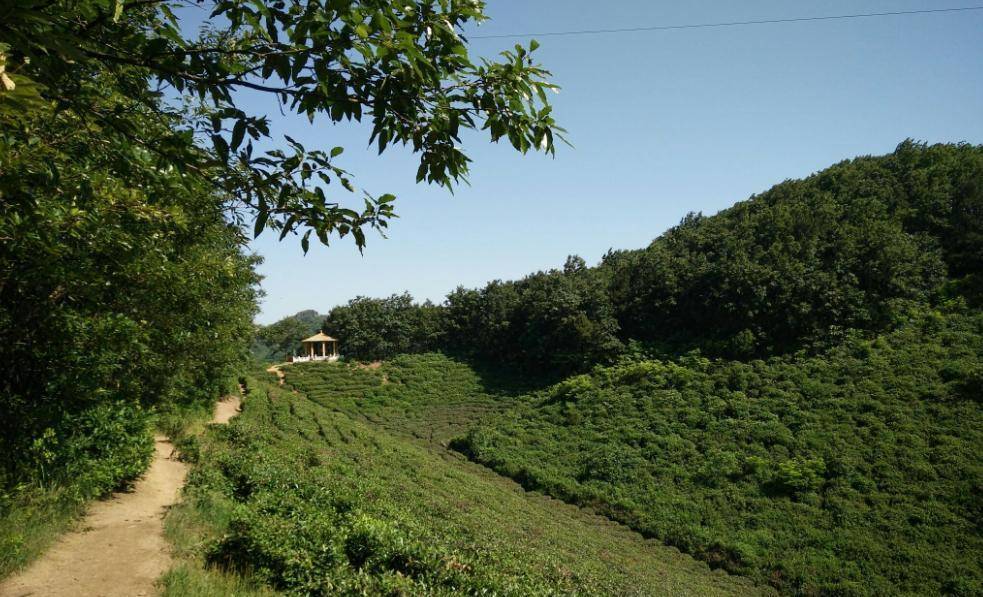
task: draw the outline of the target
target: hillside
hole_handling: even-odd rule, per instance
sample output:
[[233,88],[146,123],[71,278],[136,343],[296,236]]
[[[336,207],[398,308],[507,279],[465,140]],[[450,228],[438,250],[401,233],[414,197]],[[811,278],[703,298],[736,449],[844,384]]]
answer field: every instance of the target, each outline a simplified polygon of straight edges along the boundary
[[350,358],[387,358],[397,345],[404,352],[443,351],[483,368],[506,367],[516,375],[561,383],[510,398],[510,408],[483,419],[451,442],[456,449],[533,490],[585,506],[716,566],[792,594],[978,594],[983,588],[977,495],[983,483],[981,413],[983,266],[983,146],[925,145],[908,141],[888,155],[849,159],[801,180],[788,180],[712,216],[692,214],[641,250],[611,252],[594,268],[572,255],[561,268],[451,292],[441,305],[413,304],[408,295],[355,300],[330,312],[324,326],[346,341]]
[[[543,592],[621,594],[778,592],[784,594],[978,594],[983,588],[978,494],[983,484],[983,316],[980,311],[983,270],[983,147],[904,143],[891,155],[844,161],[806,179],[785,182],[713,216],[692,215],[642,250],[609,253],[595,268],[572,256],[562,268],[471,290],[458,287],[441,305],[414,303],[408,293],[379,299],[359,297],[329,312],[325,331],[342,338],[348,364],[301,364],[285,368],[286,387],[276,387],[265,374],[253,382],[245,413],[227,432],[213,432],[202,447],[187,504],[174,517],[187,566],[168,579],[170,594],[188,593],[189,582],[234,578],[206,570],[248,571],[242,582],[294,593],[366,592],[539,594]],[[286,347],[311,331],[295,316],[264,330],[272,343]]]
[[716,566],[769,583],[787,594],[977,594],[981,590],[983,541],[979,533],[983,438],[983,315],[958,306],[944,312],[919,312],[897,330],[868,341],[857,336],[819,355],[738,362],[688,356],[675,360],[628,360],[612,367],[600,367],[517,401],[514,407],[476,427],[455,445],[475,460],[519,481],[524,487],[595,508],[645,534],[664,541]]
[[574,374],[633,352],[668,357],[698,349],[703,355],[747,360],[807,351],[815,353],[840,343],[851,330],[871,336],[892,329],[912,304],[936,305],[956,295],[979,307],[983,293],[983,146],[918,144],[908,141],[888,155],[860,157],[842,162],[801,180],[788,180],[712,216],[691,214],[644,249],[610,252],[594,267],[571,255],[561,268],[537,272],[515,281],[495,280],[480,288],[456,288],[441,305],[413,304],[408,294],[376,299],[361,297],[331,310],[325,322],[326,331],[345,340],[345,355],[368,361],[402,352],[444,351],[482,363],[499,363],[539,375]]
[[[752,14],[746,2],[634,3],[632,10],[584,11],[563,3],[468,0],[49,0],[4,2],[0,15],[0,595],[223,597],[363,595],[592,595],[983,596],[983,120],[973,116],[983,84],[977,25],[983,6],[797,9],[773,1],[774,14]],[[590,263],[575,253],[541,271],[451,289],[448,273],[524,271],[567,238],[572,251],[618,246]],[[780,168],[820,167],[833,146],[876,152],[913,131],[939,144],[906,139],[886,154],[851,157],[802,178],[782,180]],[[296,304],[339,293],[352,299],[323,313],[307,309],[268,325],[256,324],[263,303]],[[474,182],[464,211],[438,200],[411,207],[394,194],[452,193]],[[754,195],[696,199],[703,189],[745,189],[763,176],[778,183]],[[321,329],[333,351],[294,360],[299,343]],[[418,301],[392,283],[451,290],[443,299]],[[622,247],[645,224],[655,238],[644,246]],[[678,206],[678,226],[662,218]]]
[[167,578],[167,594],[183,595],[196,583],[229,582],[204,569],[206,561],[230,571],[247,571],[250,580],[293,594],[488,594],[519,595],[558,593],[647,595],[744,595],[762,592],[743,579],[713,572],[704,564],[598,516],[538,494],[527,493],[513,483],[447,449],[445,440],[490,413],[500,411],[511,402],[516,380],[478,374],[468,366],[437,354],[398,358],[377,369],[318,363],[285,367],[287,386],[278,388],[270,379],[251,379],[243,413],[225,429],[212,429],[201,447],[185,504],[168,519],[174,534],[188,539],[178,543],[185,565]]
[[642,250],[610,253],[598,269],[608,283],[608,293],[623,339],[642,341],[668,355],[699,348],[704,353],[743,359],[775,355],[837,344],[847,329],[879,332],[891,329],[910,303],[935,303],[953,293],[967,296],[978,306],[983,279],[983,146],[918,144],[907,141],[890,154],[846,160],[800,180],[788,180],[712,216],[691,215]]

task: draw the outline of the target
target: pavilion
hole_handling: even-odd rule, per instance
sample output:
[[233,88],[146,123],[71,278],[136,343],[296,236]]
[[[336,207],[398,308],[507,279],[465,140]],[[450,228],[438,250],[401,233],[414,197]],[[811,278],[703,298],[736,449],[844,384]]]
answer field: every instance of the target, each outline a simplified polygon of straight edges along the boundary
[[322,332],[318,333],[301,341],[302,347],[302,355],[293,357],[293,362],[320,361],[335,361],[339,359],[338,346],[338,340],[327,335]]

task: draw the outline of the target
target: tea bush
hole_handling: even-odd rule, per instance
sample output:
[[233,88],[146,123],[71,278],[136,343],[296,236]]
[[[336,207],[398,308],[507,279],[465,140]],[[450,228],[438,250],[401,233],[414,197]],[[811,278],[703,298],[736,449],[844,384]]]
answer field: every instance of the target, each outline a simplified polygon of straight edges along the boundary
[[400,357],[376,369],[344,364],[307,363],[285,367],[287,386],[277,387],[274,381],[251,380],[243,412],[226,427],[209,429],[201,444],[201,456],[190,477],[181,516],[197,516],[201,536],[180,542],[179,557],[190,557],[224,571],[240,572],[279,591],[301,595],[369,594],[373,595],[544,594],[752,594],[759,591],[741,579],[711,573],[708,567],[618,526],[545,497],[520,492],[511,482],[446,450],[441,443],[474,422],[509,405],[509,380],[484,378],[466,365],[437,354]]
[[627,362],[576,377],[517,401],[512,408],[482,422],[455,443],[466,454],[532,489],[596,509],[646,534],[676,546],[716,566],[769,583],[787,594],[978,594],[983,588],[983,537],[979,534],[980,491],[983,486],[983,413],[980,409],[979,368],[983,362],[983,315],[956,303],[948,312],[921,311],[897,330],[870,340],[857,336],[824,353],[741,362],[686,356],[674,361]]

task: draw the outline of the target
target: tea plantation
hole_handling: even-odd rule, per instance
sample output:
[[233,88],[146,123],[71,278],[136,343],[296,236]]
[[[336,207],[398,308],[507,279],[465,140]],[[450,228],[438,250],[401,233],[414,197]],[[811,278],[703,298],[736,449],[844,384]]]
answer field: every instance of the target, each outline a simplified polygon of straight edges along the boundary
[[983,540],[980,530],[983,483],[983,412],[983,315],[957,305],[946,312],[925,310],[890,333],[872,339],[850,338],[838,347],[814,356],[801,355],[743,362],[709,360],[692,355],[671,361],[633,360],[580,375],[516,401],[514,407],[480,424],[456,445],[476,460],[516,480],[530,490],[540,490],[572,503],[589,505],[650,537],[658,538],[716,566],[772,585],[786,594],[875,595],[922,594],[980,595],[983,590]]
[[444,447],[447,441],[487,416],[494,416],[515,402],[518,386],[504,376],[479,375],[472,368],[441,355],[402,356],[377,368],[338,364],[302,364],[286,367],[286,386],[265,375],[249,378],[243,412],[226,427],[209,429],[198,446],[186,449],[197,460],[182,504],[168,516],[169,533],[177,548],[179,564],[165,579],[166,595],[247,593],[271,590],[304,595],[365,594],[501,594],[739,595],[769,592],[743,578],[731,576],[605,518],[541,494],[525,492],[518,485]]

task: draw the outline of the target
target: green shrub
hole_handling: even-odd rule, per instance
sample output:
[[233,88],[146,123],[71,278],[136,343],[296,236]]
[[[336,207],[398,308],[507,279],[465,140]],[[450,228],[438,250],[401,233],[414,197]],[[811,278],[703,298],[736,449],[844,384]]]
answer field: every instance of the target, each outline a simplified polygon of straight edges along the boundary
[[600,368],[516,401],[516,405],[466,432],[455,447],[470,458],[520,482],[524,487],[596,509],[646,534],[662,540],[720,567],[769,583],[787,594],[972,594],[983,578],[983,541],[976,527],[980,511],[977,496],[983,484],[979,455],[983,447],[983,414],[979,407],[979,372],[983,362],[983,315],[955,303],[946,311],[913,309],[897,330],[872,339],[846,332],[842,345],[814,354],[745,362],[682,357],[675,361],[628,362]]
[[[440,355],[401,356],[377,369],[323,363],[286,366],[286,387],[250,380],[250,393],[242,413],[227,426],[209,428],[201,443],[201,456],[190,474],[181,516],[195,518],[205,529],[200,536],[180,539],[184,557],[193,556],[194,569],[260,581],[287,594],[451,595],[636,594],[644,587],[668,586],[698,594],[714,591],[739,595],[754,591],[743,581],[715,576],[674,550],[663,549],[613,525],[599,525],[596,517],[563,507],[545,497],[517,492],[511,483],[448,452],[443,444],[471,423],[511,405],[510,377],[483,377],[468,366]],[[564,482],[530,466],[530,483]],[[175,588],[190,583],[182,574],[168,580]]]
[[23,482],[0,492],[0,578],[33,558],[82,511],[86,501],[126,486],[142,474],[148,465],[154,453],[153,420],[150,412],[135,405],[118,402],[97,403],[81,413],[64,417],[57,428],[48,428],[31,443],[24,459],[31,482]]

